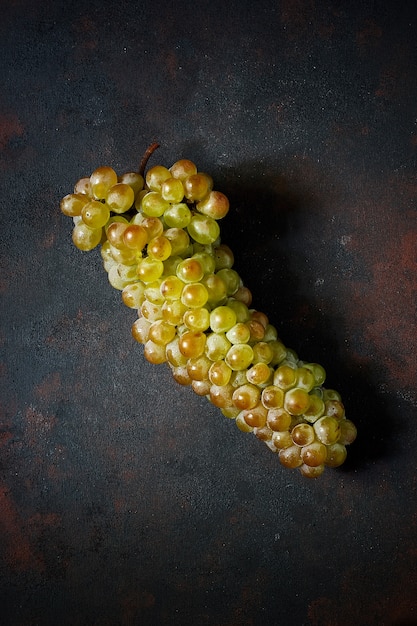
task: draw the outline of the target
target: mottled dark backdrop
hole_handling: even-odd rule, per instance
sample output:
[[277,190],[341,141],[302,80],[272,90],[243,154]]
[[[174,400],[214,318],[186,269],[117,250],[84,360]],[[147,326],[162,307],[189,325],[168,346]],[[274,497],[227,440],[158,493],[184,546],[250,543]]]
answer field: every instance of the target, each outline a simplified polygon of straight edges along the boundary
[[[271,0],[212,2],[0,0],[1,397],[0,482],[0,624],[7,626],[413,626],[417,625],[416,320],[417,288],[417,4],[413,1]],[[306,359],[322,362],[328,372],[329,385],[341,391],[350,417],[358,424],[359,436],[343,469],[331,470],[312,482],[280,466],[277,457],[251,435],[245,435],[205,401],[173,383],[166,367],[148,365],[129,331],[135,317],[108,283],[98,253],[82,253],[72,248],[70,221],[58,212],[60,197],[71,191],[75,181],[103,163],[124,171],[136,167],[146,146],[156,139],[162,144],[153,160],[168,165],[180,157],[194,159],[232,199],[233,209],[222,225],[225,240],[235,251],[237,268],[253,291],[255,305],[269,315],[284,341]]]

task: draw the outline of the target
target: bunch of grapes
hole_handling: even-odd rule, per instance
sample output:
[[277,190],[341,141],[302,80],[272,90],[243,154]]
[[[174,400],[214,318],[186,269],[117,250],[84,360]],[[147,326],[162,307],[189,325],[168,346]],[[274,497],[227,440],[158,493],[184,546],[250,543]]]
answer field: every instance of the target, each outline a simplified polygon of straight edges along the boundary
[[178,384],[191,386],[196,394],[204,396],[228,418],[233,419],[240,430],[253,433],[277,454],[282,465],[300,470],[305,477],[317,477],[328,467],[339,467],[346,459],[346,446],[356,439],[356,426],[348,419],[339,393],[323,386],[326,375],[322,365],[303,361],[279,339],[276,329],[265,314],[252,307],[252,295],[233,266],[234,258],[231,249],[220,241],[219,221],[229,212],[229,200],[223,193],[214,189],[212,177],[198,170],[194,163],[186,159],[179,160],[169,168],[157,165],[145,171],[146,158],[139,172],[129,172],[119,177],[111,167],[99,167],[87,178],[78,180],[73,191],[61,200],[61,211],[74,220],[72,241],[79,250],[89,251],[101,244],[101,257],[111,285],[120,291],[124,305],[137,310],[138,316],[132,327],[133,338],[143,345],[145,358],[153,364],[167,363]]

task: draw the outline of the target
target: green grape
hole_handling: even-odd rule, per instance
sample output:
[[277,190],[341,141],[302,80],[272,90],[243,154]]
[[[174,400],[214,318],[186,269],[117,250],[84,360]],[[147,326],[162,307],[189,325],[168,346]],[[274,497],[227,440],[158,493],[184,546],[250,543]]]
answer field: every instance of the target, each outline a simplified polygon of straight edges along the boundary
[[129,226],[127,222],[113,221],[108,225],[106,229],[106,233],[107,239],[113,248],[121,249],[126,248],[124,240],[124,235],[125,231]]
[[[232,309],[233,309],[236,315],[237,323],[247,323],[250,319],[250,313],[248,308],[246,304],[242,302],[237,300],[233,297],[229,297],[227,300],[227,306]],[[217,278],[221,279],[218,274],[216,274]],[[249,327],[247,327],[249,332],[249,339],[250,335]],[[225,284],[223,280],[223,284]]]
[[175,177],[171,177],[163,181],[160,189],[161,195],[165,201],[166,200],[171,203],[179,203],[183,200],[184,196],[184,188],[181,180]]
[[148,339],[144,345],[144,356],[150,363],[155,364],[160,364],[166,362],[165,346],[157,344],[152,341]]
[[144,179],[142,175],[136,172],[128,172],[123,174],[118,178],[118,182],[126,184],[130,186],[133,190],[135,196],[143,189],[144,183]]
[[232,370],[246,370],[252,362],[253,356],[253,351],[252,347],[248,344],[235,344],[230,347],[225,357],[226,362],[230,366]]
[[176,162],[171,166],[170,171],[172,176],[179,179],[183,181],[190,176],[197,174],[197,168],[195,164],[191,161],[186,159],[181,159]]
[[87,196],[90,198],[94,197],[93,196],[91,186],[91,182],[89,177],[84,177],[80,179],[79,179],[75,185],[74,188],[74,193],[77,194],[82,194]]
[[254,355],[253,361],[256,365],[257,363],[262,364],[268,364],[272,362],[274,357],[274,351],[272,346],[267,342],[263,341],[259,341],[253,345],[253,349]]
[[184,316],[187,311],[187,307],[179,300],[174,300],[172,301],[166,300],[162,306],[161,311],[163,319],[175,326],[181,325]]
[[286,391],[291,388],[295,386],[297,378],[296,370],[288,365],[281,365],[276,369],[273,380],[274,385]]
[[316,467],[322,465],[326,461],[327,455],[327,448],[323,443],[315,441],[301,448],[301,458],[304,464],[309,466]]
[[117,183],[108,190],[106,198],[106,202],[109,208],[113,213],[122,214],[129,210],[132,206],[134,202],[134,192],[130,185],[123,183]]
[[304,411],[303,415],[304,419],[310,423],[313,423],[324,414],[325,408],[322,398],[317,395],[314,392],[310,394],[310,403],[308,409]]
[[265,408],[261,406],[257,406],[252,409],[243,410],[243,418],[246,423],[253,428],[262,428],[266,425],[267,412]]
[[199,214],[193,215],[187,228],[189,234],[192,239],[198,243],[203,244],[210,244],[215,242],[218,238],[220,234],[220,228],[217,222],[210,217]]
[[208,310],[204,307],[200,308],[188,309],[184,314],[183,319],[184,323],[190,330],[194,330],[203,332],[207,330],[210,326],[210,315]]
[[137,274],[142,281],[146,283],[154,282],[156,280],[162,275],[164,268],[163,264],[161,260],[150,257],[144,257],[140,262],[137,267]]
[[212,404],[219,408],[229,408],[234,407],[232,397],[234,389],[230,384],[222,385],[214,385],[212,384],[210,388],[210,400]]
[[180,337],[179,342],[179,347],[182,354],[188,358],[194,358],[202,355],[204,352],[206,340],[206,336],[203,332],[195,331],[187,331]]
[[212,178],[208,175],[202,172],[198,172],[189,176],[183,180],[184,195],[190,202],[197,202],[204,199],[210,192],[212,188],[213,182]]
[[262,398],[261,396],[262,404],[268,409],[273,409],[277,408],[281,409],[284,405],[284,394],[283,390],[279,388],[274,385],[269,385],[262,390]]
[[184,283],[188,283],[199,282],[203,278],[204,274],[204,270],[199,260],[195,258],[191,257],[184,260],[179,263],[176,271],[177,277],[181,279]]
[[[226,292],[228,296],[232,296],[236,292],[240,286],[241,280],[237,272],[230,268],[225,268],[220,270],[215,274],[222,279],[225,284],[226,288]],[[238,321],[243,321],[242,319]]]
[[345,445],[339,441],[326,447],[327,451],[326,458],[324,462],[326,466],[333,467],[338,467],[343,464],[346,459],[347,455],[347,451]]
[[209,397],[210,390],[211,386],[211,384],[209,380],[198,381],[193,379],[191,385],[193,390],[197,395]]
[[158,237],[155,237],[148,242],[147,248],[147,252],[150,257],[163,261],[167,259],[171,256],[172,247],[169,239],[162,235]]
[[135,309],[139,309],[143,303],[145,299],[145,285],[140,282],[137,282],[126,285],[123,289],[122,294],[122,298],[123,302],[127,307]]
[[[279,454],[279,459],[282,465],[289,468],[298,468],[303,464],[303,460],[301,456],[301,447],[294,445],[289,445],[291,446],[280,449]],[[275,441],[274,437],[272,441]]]
[[141,205],[141,209],[146,216],[153,217],[161,217],[169,207],[169,202],[164,199],[159,192],[155,191],[151,191],[142,197]]
[[330,445],[338,442],[340,438],[341,434],[341,430],[340,423],[336,418],[329,416],[323,416],[314,422],[314,429],[317,439],[326,445]]
[[94,197],[99,200],[105,200],[107,196],[108,191],[112,186],[117,184],[117,180],[118,180],[116,172],[110,167],[106,166],[103,166],[98,168],[91,174],[90,178],[91,192]]
[[206,304],[208,296],[207,290],[202,283],[190,283],[185,285],[182,291],[181,296],[181,300],[184,305],[190,308],[201,309]]
[[274,431],[272,437],[272,442],[275,447],[279,450],[285,449],[290,447],[294,447],[291,436],[290,432],[286,429],[280,431]]
[[300,388],[304,389],[308,392],[310,392],[316,384],[316,381],[313,373],[310,369],[303,367],[299,367],[296,371],[296,386]]
[[205,354],[199,356],[188,359],[187,364],[187,370],[189,375],[191,379],[199,381],[207,381],[210,369],[212,362]]
[[173,340],[176,334],[176,330],[175,327],[164,320],[157,320],[150,325],[148,338],[157,344],[165,346]]
[[165,349],[165,352],[167,360],[172,366],[177,367],[183,366],[188,364],[189,359],[181,352],[179,344],[179,338],[175,336],[172,341],[168,343]]
[[160,290],[161,284],[161,278],[152,283],[144,283],[144,293],[145,299],[157,305],[161,306],[164,304],[165,300],[162,295]]
[[246,375],[248,382],[257,385],[262,386],[266,384],[271,378],[272,374],[272,370],[267,364],[262,362],[258,362],[251,366],[247,371]]
[[257,406],[259,402],[260,398],[260,391],[258,387],[254,385],[248,383],[241,386],[234,390],[232,398],[234,405],[238,408],[242,410],[247,409],[251,409]]
[[135,224],[129,224],[123,232],[123,243],[127,248],[140,251],[144,248],[148,241],[148,232],[143,226]]
[[135,340],[141,344],[145,344],[149,337],[149,329],[153,323],[143,317],[139,317],[132,326],[132,334]]
[[158,320],[163,318],[161,305],[155,304],[145,299],[142,304],[140,310],[140,314],[144,317],[151,322]]
[[[281,408],[273,408],[268,410],[267,417],[267,423],[270,429],[275,432],[275,431],[280,432],[280,431],[289,433],[289,429],[291,424],[291,416],[285,409]],[[290,444],[292,446],[292,439]],[[268,408],[267,406],[264,408]]]
[[350,420],[345,418],[339,421],[340,433],[339,443],[344,445],[348,445],[354,442],[357,436],[357,430],[355,424]]
[[249,327],[244,322],[238,322],[233,326],[226,332],[226,336],[229,341],[233,344],[243,343],[247,343],[250,338],[250,332]]
[[233,327],[236,323],[236,315],[234,311],[230,308],[226,306],[218,306],[211,311],[210,316],[210,326],[213,332],[221,333],[225,333]]
[[66,195],[61,201],[60,208],[62,213],[67,216],[72,217],[80,216],[84,207],[89,203],[89,199],[86,195],[79,193],[74,193]]
[[90,251],[100,244],[102,236],[102,229],[91,228],[81,221],[74,228],[72,234],[72,240],[74,244],[79,250],[86,251]]
[[285,393],[284,404],[284,408],[292,415],[296,416],[301,415],[308,409],[310,402],[310,396],[304,389],[300,388],[292,388]]
[[306,446],[313,443],[315,439],[315,432],[314,428],[310,425],[306,423],[301,423],[292,428],[291,435],[293,443],[301,447]]
[[[207,289],[208,295],[208,304],[214,307],[215,306],[224,303],[226,299],[226,286],[223,280],[215,274],[209,273],[204,276],[201,281]],[[205,268],[204,261],[200,261],[203,266],[203,270]]]
[[218,191],[211,191],[204,199],[197,203],[196,207],[199,212],[212,218],[216,220],[223,218],[228,213],[229,209],[229,201],[227,197],[222,193]]
[[104,227],[110,218],[110,211],[107,205],[95,200],[93,200],[84,205],[81,212],[82,219],[86,225],[92,228],[100,228]]
[[210,381],[213,385],[222,386],[226,385],[229,383],[232,371],[222,359],[213,363],[212,364],[209,370],[208,375]]
[[179,278],[175,275],[170,275],[165,278],[162,282],[160,286],[160,291],[163,298],[168,301],[175,300],[179,299],[184,286],[184,282]]
[[206,353],[209,358],[213,361],[224,359],[230,348],[231,344],[226,337],[225,333],[211,333],[207,335],[206,348]]
[[167,239],[168,238],[171,244],[171,256],[183,256],[189,250],[190,246],[190,239],[188,234],[185,230],[181,228],[177,228],[173,227],[165,230],[164,235]]
[[201,265],[203,269],[205,275],[214,276],[215,264],[213,257],[210,253],[202,251],[201,252],[197,252],[193,254],[192,258],[197,259]]
[[176,203],[169,207],[164,213],[164,219],[165,223],[169,228],[173,227],[182,229],[187,227],[191,220],[192,214],[187,204],[183,203]]
[[188,375],[187,370],[185,365],[182,365],[184,366],[171,367],[172,375],[174,380],[179,384],[185,386],[189,385],[193,382],[192,381]]

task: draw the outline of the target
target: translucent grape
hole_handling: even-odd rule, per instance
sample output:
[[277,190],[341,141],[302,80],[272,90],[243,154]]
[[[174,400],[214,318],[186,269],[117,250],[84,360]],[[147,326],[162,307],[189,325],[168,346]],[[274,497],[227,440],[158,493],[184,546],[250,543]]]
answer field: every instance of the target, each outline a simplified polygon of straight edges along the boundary
[[72,232],[72,240],[75,246],[79,249],[83,251],[89,251],[93,249],[100,243],[102,236],[102,228],[97,229],[91,228],[81,221],[74,228]]
[[204,308],[196,308],[188,310],[184,313],[183,320],[185,325],[191,330],[201,331],[203,332],[210,327],[210,315],[208,309]]
[[135,340],[142,344],[145,344],[149,337],[149,329],[153,323],[143,317],[139,317],[132,326],[132,334]]
[[154,282],[156,280],[162,275],[164,268],[163,264],[161,260],[152,258],[150,257],[146,257],[141,260],[137,267],[137,274],[142,281],[146,283]]
[[191,257],[180,262],[178,266],[176,271],[177,277],[186,283],[199,282],[203,278],[204,274],[204,270],[200,262],[195,258]]
[[155,191],[150,191],[143,196],[141,203],[141,209],[146,216],[155,217],[161,217],[164,213],[170,206],[168,202],[163,198],[159,192]]
[[93,200],[84,205],[81,212],[82,220],[91,228],[103,228],[108,221],[110,217],[110,211],[107,205],[95,200]]
[[194,358],[202,355],[204,352],[206,340],[206,336],[203,332],[195,331],[187,331],[180,337],[179,342],[180,352],[181,350],[182,354],[188,358]]
[[148,338],[157,344],[165,346],[173,340],[176,334],[176,330],[175,327],[164,320],[157,320],[150,325]]
[[133,189],[135,196],[143,189],[144,183],[144,179],[142,175],[137,172],[128,172],[123,174],[118,178],[118,182],[123,183],[129,185]]
[[194,202],[200,201],[208,195],[212,188],[213,182],[212,178],[208,175],[204,173],[199,172],[189,176],[183,180],[184,192],[185,196],[189,201]]
[[276,431],[288,431],[291,423],[291,415],[286,411],[282,408],[268,409],[267,420],[267,424],[271,430]]
[[160,364],[166,362],[165,346],[157,344],[150,340],[148,340],[144,345],[144,356],[150,363],[155,364]]
[[197,168],[195,164],[191,161],[186,159],[182,159],[177,161],[171,166],[170,171],[172,176],[181,180],[184,180],[190,176],[197,173]]
[[304,463],[309,466],[316,467],[323,464],[326,460],[327,456],[327,451],[326,447],[323,443],[319,442],[314,442],[301,448],[301,458]]
[[65,215],[71,217],[80,216],[85,205],[89,203],[89,199],[87,196],[80,193],[67,194],[61,201],[60,206],[61,212]]
[[187,229],[190,236],[196,242],[203,244],[210,244],[215,242],[218,238],[220,234],[220,228],[217,222],[211,218],[200,214],[195,214],[191,219]]
[[[303,464],[303,460],[301,456],[301,447],[294,445],[284,448],[279,451],[279,459],[282,464],[286,467],[291,468],[295,468],[299,467]],[[272,441],[275,441],[274,437]]]
[[134,250],[142,250],[148,242],[148,232],[143,226],[135,224],[131,224],[126,227],[123,233],[123,244],[127,247]]
[[185,254],[189,249],[190,245],[190,239],[188,233],[184,229],[180,228],[170,228],[164,231],[164,236],[170,240],[172,250],[171,253],[174,256],[181,256]]
[[210,314],[210,326],[213,331],[219,333],[224,333],[231,329],[236,323],[236,315],[234,311],[230,307],[224,306],[220,306],[213,309]]
[[202,283],[190,283],[185,285],[182,291],[181,296],[181,300],[184,305],[190,308],[202,309],[206,303],[208,298],[208,294],[206,289]]
[[188,359],[187,364],[187,369],[190,377],[194,380],[202,381],[204,380],[208,380],[208,374],[213,362],[204,354],[200,356]]
[[232,250],[228,246],[224,244],[220,244],[219,246],[215,247],[213,254],[215,265],[215,269],[218,270],[228,268],[232,268],[234,261],[234,256]]
[[310,402],[310,397],[308,393],[303,389],[299,388],[294,388],[289,390],[285,393],[284,404],[284,408],[292,415],[301,415],[308,409]]
[[207,336],[206,347],[206,353],[209,358],[213,361],[224,359],[230,348],[231,344],[223,333],[211,333]]
[[267,383],[271,377],[272,371],[267,364],[262,362],[258,362],[248,369],[246,376],[248,381],[253,384],[261,386]]
[[244,370],[248,368],[252,361],[253,357],[253,351],[252,347],[248,344],[233,344],[230,348],[227,353],[225,359],[227,363],[231,368],[233,370]]
[[127,307],[135,309],[139,309],[143,302],[145,298],[144,293],[145,287],[143,283],[139,282],[135,282],[124,287],[122,294],[122,298],[123,302]]
[[180,179],[172,177],[163,181],[161,185],[161,195],[165,201],[166,200],[171,203],[179,203],[183,200],[184,194],[184,188],[182,183]]
[[347,419],[341,419],[339,422],[340,431],[340,435],[339,442],[341,444],[348,445],[354,442],[357,436],[357,430],[355,424],[351,420]]
[[[269,385],[262,390],[262,395],[261,399],[264,406],[268,409],[282,408],[284,404],[284,394],[283,390],[279,388],[274,385]],[[281,430],[280,428],[277,430]]]
[[222,360],[220,360],[211,364],[208,374],[210,382],[214,385],[222,386],[229,383],[232,371],[228,365]]
[[163,319],[176,326],[182,323],[184,315],[188,308],[179,300],[174,300],[172,301],[165,301],[161,308],[161,311]]
[[324,416],[315,421],[314,426],[314,430],[316,434],[318,440],[326,445],[330,445],[336,443],[340,438],[341,433],[340,422],[333,417],[329,416]]
[[239,276],[237,272],[230,268],[225,268],[220,270],[215,274],[222,279],[226,287],[226,292],[229,297],[234,294],[240,286],[241,281]]
[[106,202],[110,210],[114,213],[120,214],[124,213],[130,209],[134,202],[134,192],[130,185],[123,183],[117,183],[108,190],[106,198]]
[[185,228],[189,225],[192,215],[191,211],[185,203],[177,203],[168,208],[164,213],[164,219],[165,223],[168,227]]
[[239,387],[234,391],[232,399],[235,406],[241,410],[246,409],[251,409],[258,405],[260,398],[260,391],[258,387],[254,385],[248,383]]
[[229,201],[227,197],[222,193],[218,191],[211,191],[204,199],[197,203],[197,210],[201,213],[210,217],[216,220],[223,218],[228,213],[229,209]]
[[315,433],[314,428],[310,425],[306,423],[300,423],[292,429],[291,434],[292,440],[294,444],[302,447],[310,444],[314,442],[315,438]]
[[172,249],[170,241],[166,236],[160,235],[161,236],[155,237],[148,242],[147,248],[147,252],[150,257],[163,261],[170,257]]
[[244,322],[238,322],[233,326],[226,332],[226,336],[232,344],[243,343],[247,343],[250,338],[250,332],[249,328]]

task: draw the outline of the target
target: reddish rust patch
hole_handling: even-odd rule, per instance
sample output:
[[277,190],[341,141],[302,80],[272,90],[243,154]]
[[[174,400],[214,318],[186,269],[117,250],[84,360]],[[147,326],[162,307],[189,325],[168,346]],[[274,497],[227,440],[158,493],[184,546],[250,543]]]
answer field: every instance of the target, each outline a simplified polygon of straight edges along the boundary
[[33,446],[41,439],[48,435],[55,426],[57,421],[55,415],[46,415],[38,411],[33,406],[27,408],[25,414],[26,426],[25,433],[28,445]]
[[24,127],[16,114],[11,113],[7,114],[8,113],[0,115],[0,150],[4,150],[12,139],[23,136],[24,131]]
[[23,524],[9,490],[4,484],[0,484],[0,525],[3,538],[6,542],[6,549],[5,558],[12,570],[19,571],[25,571],[32,570],[41,571],[45,568],[42,559],[35,553],[23,528]]
[[42,383],[35,387],[35,393],[37,397],[44,401],[47,401],[56,398],[56,396],[61,387],[62,382],[61,379],[61,375],[57,372],[52,372],[44,379]]

